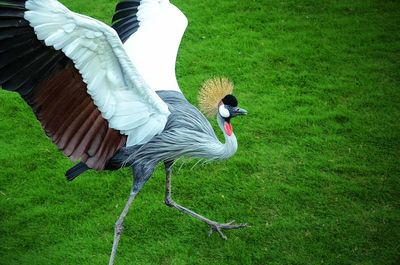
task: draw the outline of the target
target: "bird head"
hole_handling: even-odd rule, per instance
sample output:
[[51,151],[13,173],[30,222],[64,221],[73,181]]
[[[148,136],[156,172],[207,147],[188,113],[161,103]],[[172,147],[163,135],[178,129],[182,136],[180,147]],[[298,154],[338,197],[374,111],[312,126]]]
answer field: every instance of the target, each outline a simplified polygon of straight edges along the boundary
[[230,94],[224,97],[221,101],[218,108],[218,114],[228,122],[229,122],[231,118],[242,115],[246,115],[247,111],[238,107],[238,102],[235,96],[234,96]]
[[218,118],[222,120],[225,131],[228,135],[232,135],[232,127],[230,123],[231,118],[242,115],[246,115],[247,111],[238,107],[238,102],[235,96],[232,95],[233,89],[233,83],[226,78],[216,78],[205,81],[200,91],[198,99],[199,99],[199,105],[202,112],[209,117],[217,115]]
[[223,128],[225,132],[228,136],[232,136],[233,130],[232,126],[230,122],[231,118],[241,115],[246,115],[247,111],[238,107],[238,102],[235,96],[234,96],[230,94],[224,97],[221,101],[218,108],[218,115],[223,121]]

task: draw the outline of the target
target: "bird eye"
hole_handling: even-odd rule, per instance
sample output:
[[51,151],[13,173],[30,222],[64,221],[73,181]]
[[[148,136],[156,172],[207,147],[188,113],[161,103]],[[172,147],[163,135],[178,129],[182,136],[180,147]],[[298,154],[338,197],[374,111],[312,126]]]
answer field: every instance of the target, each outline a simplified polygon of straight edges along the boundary
[[230,113],[228,109],[226,108],[224,104],[221,104],[219,107],[219,114],[224,118],[228,118],[230,115]]

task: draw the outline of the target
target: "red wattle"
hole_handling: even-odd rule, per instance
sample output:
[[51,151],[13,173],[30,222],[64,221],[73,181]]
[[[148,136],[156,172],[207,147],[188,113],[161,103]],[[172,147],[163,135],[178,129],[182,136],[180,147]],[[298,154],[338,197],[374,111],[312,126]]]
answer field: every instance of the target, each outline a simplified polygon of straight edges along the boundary
[[233,132],[233,129],[231,124],[227,122],[224,122],[224,127],[225,133],[229,136],[231,136]]

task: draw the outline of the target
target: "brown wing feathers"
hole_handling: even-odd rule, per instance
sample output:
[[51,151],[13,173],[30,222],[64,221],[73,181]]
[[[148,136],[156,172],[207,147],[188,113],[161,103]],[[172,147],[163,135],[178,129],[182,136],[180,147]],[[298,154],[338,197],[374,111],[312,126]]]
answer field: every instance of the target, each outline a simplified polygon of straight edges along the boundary
[[103,169],[106,163],[126,141],[126,137],[109,127],[107,122],[101,115],[87,91],[87,87],[78,71],[74,67],[72,61],[61,52],[46,46],[36,38],[33,30],[23,18],[25,10],[25,1],[0,1],[0,84],[4,89],[18,92],[31,107],[47,134],[63,153],[73,160],[79,159],[87,164],[90,168]]

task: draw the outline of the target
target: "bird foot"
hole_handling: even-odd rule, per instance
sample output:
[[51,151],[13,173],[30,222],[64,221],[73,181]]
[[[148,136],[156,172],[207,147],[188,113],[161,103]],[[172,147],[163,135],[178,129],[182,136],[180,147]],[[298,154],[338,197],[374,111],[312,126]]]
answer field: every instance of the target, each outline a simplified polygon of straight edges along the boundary
[[211,236],[213,232],[218,232],[221,237],[225,240],[227,240],[227,239],[226,235],[222,232],[223,230],[234,229],[239,229],[247,226],[247,223],[239,224],[234,224],[235,221],[233,219],[233,221],[226,223],[222,224],[214,222],[213,223],[209,223],[210,229],[208,235]]

